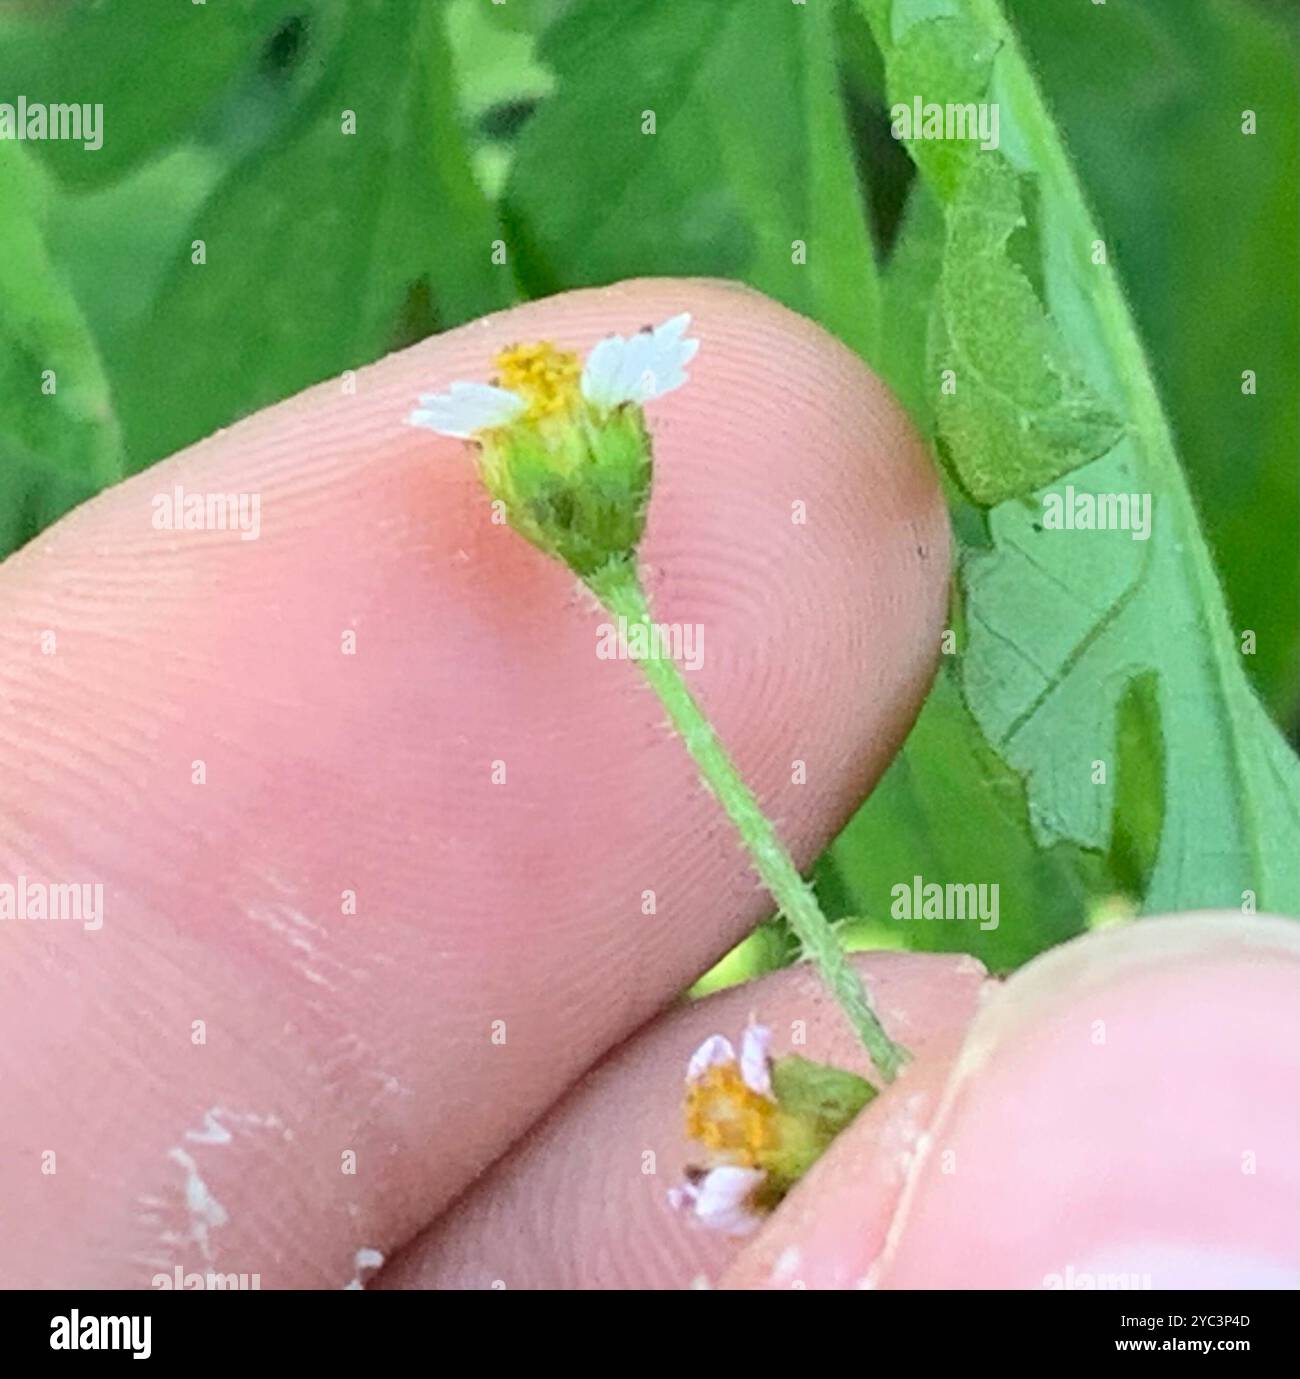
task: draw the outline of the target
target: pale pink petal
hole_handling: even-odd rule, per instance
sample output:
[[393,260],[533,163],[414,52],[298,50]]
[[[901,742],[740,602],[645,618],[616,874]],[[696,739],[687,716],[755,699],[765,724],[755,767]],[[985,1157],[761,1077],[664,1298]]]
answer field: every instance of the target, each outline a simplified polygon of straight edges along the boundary
[[704,1041],[692,1056],[689,1062],[686,1077],[688,1083],[698,1080],[709,1068],[735,1062],[736,1056],[731,1042],[721,1035],[713,1035]]
[[723,1165],[709,1171],[697,1188],[693,1205],[695,1218],[705,1228],[730,1235],[744,1235],[753,1231],[762,1220],[751,1204],[752,1193],[764,1182],[765,1175],[762,1170]]
[[742,1037],[739,1060],[742,1079],[749,1088],[762,1096],[771,1097],[772,1093],[770,1070],[770,1048],[772,1040],[772,1031],[763,1025],[751,1024],[746,1028]]

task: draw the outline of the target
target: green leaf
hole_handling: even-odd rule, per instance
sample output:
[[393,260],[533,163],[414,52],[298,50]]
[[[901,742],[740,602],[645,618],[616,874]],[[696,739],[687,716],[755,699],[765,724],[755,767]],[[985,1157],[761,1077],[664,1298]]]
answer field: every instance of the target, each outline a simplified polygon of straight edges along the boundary
[[44,225],[49,199],[44,177],[18,144],[0,141],[0,394],[6,401],[0,420],[0,558],[9,553],[67,510],[121,475],[120,441],[110,393],[98,356],[76,302],[47,252]]
[[[973,140],[931,136],[926,132],[929,108],[982,102],[985,98],[998,42],[961,16],[943,16],[930,19],[923,18],[910,25],[903,37],[886,48],[886,84],[889,95],[891,127],[895,138],[900,138],[943,202],[954,200],[965,172],[978,162],[981,150]],[[918,104],[922,115],[919,127],[914,117]]]
[[1038,488],[1106,452],[1117,440],[1121,427],[1069,359],[1067,347],[1043,309],[1032,283],[1011,256],[1009,240],[1028,225],[1016,174],[1006,159],[972,139],[922,138],[913,114],[956,107],[975,112],[986,98],[998,41],[963,19],[940,18],[915,23],[888,56],[888,83],[899,132],[910,131],[908,146],[946,210],[947,236],[931,323],[928,356],[930,377],[943,382],[935,409],[941,451],[969,496],[986,507]]
[[[1297,475],[1300,329],[1296,178],[1276,173],[1297,165],[1300,97],[1294,23],[1243,0],[1145,0],[1139,5],[1043,5],[1040,0],[1014,0],[1011,8],[1077,163],[1149,347],[1150,362],[1170,414],[1203,526],[1218,560],[1235,626],[1256,632],[1257,647],[1244,666],[1286,728],[1295,725],[1298,701],[1300,572],[1294,536],[1300,519],[1300,482]],[[1258,127],[1251,136],[1242,133],[1242,109],[1255,110]],[[1256,373],[1256,392],[1243,392],[1243,370]]]
[[[1110,874],[1134,887],[1147,911],[1221,905],[1292,911],[1300,907],[1295,863],[1300,772],[1246,682],[1210,555],[1200,532],[1158,397],[1112,266],[1093,260],[1098,238],[1068,159],[1018,46],[993,0],[955,0],[949,8],[975,30],[971,64],[993,47],[989,95],[1001,107],[1002,153],[1018,175],[1026,221],[1016,254],[1070,351],[1069,366],[1125,424],[1124,436],[1107,455],[1070,476],[1076,494],[1150,496],[1154,514],[1150,540],[1134,540],[1131,531],[1059,531],[1047,525],[1042,498],[1005,502],[989,513],[987,536],[966,551],[961,575],[969,634],[962,670],[962,696],[994,750],[1025,782],[1029,820],[1040,847],[1064,843],[1104,855]],[[888,62],[894,43],[934,21],[931,0],[866,6]],[[969,170],[952,179],[920,160],[932,193],[955,200]],[[1032,333],[1025,341],[1023,369],[1035,371],[1042,338]]]
[[71,186],[96,186],[120,177],[190,133],[239,72],[252,72],[277,57],[276,45],[294,41],[284,22],[293,13],[302,29],[311,22],[313,0],[215,0],[212,4],[161,3],[157,0],[76,1],[6,16],[0,24],[0,88],[8,102],[20,92],[31,102],[99,105],[103,107],[102,147],[88,151],[81,142],[49,140],[34,145],[51,171]]
[[450,0],[447,11],[448,35],[456,62],[461,107],[475,121],[481,120],[496,106],[539,99],[552,92],[554,83],[549,73],[536,62],[535,29],[541,25],[545,8],[535,4],[525,7],[515,4],[485,5],[476,0]]
[[1066,346],[1044,313],[1029,280],[1008,256],[1008,237],[1026,224],[1015,174],[1006,161],[991,153],[973,162],[959,178],[948,218],[947,242],[931,326],[929,369],[931,378],[951,378],[955,391],[941,389],[936,412],[939,439],[963,486],[975,502],[987,507],[1039,488],[1107,452],[1119,437],[1121,425],[1069,362]]
[[[380,9],[323,10],[304,29],[289,69],[273,82],[256,73],[199,118],[200,127],[233,125],[220,144],[193,144],[170,155],[165,167],[178,181],[169,192],[153,163],[93,203],[70,197],[69,216],[83,231],[65,241],[75,257],[74,237],[102,265],[137,266],[116,277],[138,288],[134,300],[121,301],[90,289],[119,405],[131,468],[137,469],[247,414],[317,382],[362,366],[406,343],[506,304],[512,296],[510,269],[491,261],[498,228],[471,175],[459,133],[441,12],[416,0],[394,0]],[[156,195],[167,238],[131,236],[99,248],[92,231],[106,220],[119,223],[146,194]]]
[[[504,214],[522,259],[522,280],[533,295],[645,274],[708,275],[741,279],[822,322],[855,347],[869,354],[877,334],[877,283],[866,210],[853,170],[833,41],[833,13],[827,6],[751,5],[739,0],[627,0],[615,10],[601,0],[576,0],[545,36],[540,55],[556,72],[557,89],[522,130],[507,192]],[[761,93],[761,99],[738,101],[736,91]]]
[[[847,947],[969,952],[994,972],[1010,971],[1045,948],[1081,933],[1092,906],[1111,886],[1100,860],[1071,845],[1038,846],[1029,826],[1024,782],[986,742],[959,695],[957,669],[945,664],[907,742],[869,798],[821,861],[814,878],[819,897],[831,916],[844,921],[840,928]],[[934,920],[895,914],[895,887],[911,888],[915,876],[924,883],[996,885],[996,917]]]
[[[1151,485],[1156,516],[1150,541],[1133,541],[1127,531],[1075,533],[1046,530],[1037,504],[1009,504],[992,513],[993,550],[968,557],[963,578],[971,633],[964,688],[982,729],[1010,765],[1027,778],[1035,836],[1044,847],[1064,840],[1095,850],[1110,849],[1117,827],[1134,832],[1138,799],[1159,832],[1144,845],[1152,863],[1148,873],[1131,878],[1148,911],[1214,906],[1238,908],[1247,892],[1261,909],[1296,909],[1295,855],[1300,826],[1296,762],[1246,685],[1203,544],[1183,495],[1155,488],[1138,448],[1126,441],[1115,454],[1072,478],[1076,493],[1126,493]],[[1137,740],[1151,749],[1147,762],[1126,774],[1121,733],[1126,705],[1139,706],[1148,726]],[[1138,794],[1120,811],[1120,781]]]

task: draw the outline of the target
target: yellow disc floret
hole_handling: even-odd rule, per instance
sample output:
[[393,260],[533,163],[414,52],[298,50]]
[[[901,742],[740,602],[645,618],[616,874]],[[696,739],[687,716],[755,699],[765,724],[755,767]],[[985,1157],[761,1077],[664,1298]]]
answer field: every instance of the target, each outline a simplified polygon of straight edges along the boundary
[[547,341],[511,346],[497,355],[498,385],[520,395],[528,404],[527,419],[536,420],[571,411],[578,398],[581,368],[577,354],[558,350]]
[[777,1137],[776,1106],[773,1101],[750,1088],[743,1079],[739,1068],[734,1062],[712,1066],[688,1085],[685,1106],[686,1131],[688,1136],[708,1149],[718,1160],[745,1167],[758,1167]]

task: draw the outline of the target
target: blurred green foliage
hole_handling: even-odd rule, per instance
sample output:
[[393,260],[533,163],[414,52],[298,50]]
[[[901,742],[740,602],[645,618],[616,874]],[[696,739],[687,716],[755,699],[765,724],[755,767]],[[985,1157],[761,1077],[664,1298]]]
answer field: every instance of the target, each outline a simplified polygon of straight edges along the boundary
[[[976,68],[907,26],[952,15],[989,30],[990,0],[445,0],[245,0],[161,6],[154,0],[67,0],[51,7],[0,10],[0,100],[102,102],[105,144],[0,143],[0,556],[104,485],[303,387],[516,300],[639,274],[714,274],[740,279],[820,321],[880,370],[964,481],[950,491],[963,564],[953,617],[957,640],[906,750],[816,870],[820,892],[855,944],[967,949],[1004,969],[1125,906],[1232,904],[1249,881],[1274,908],[1294,909],[1293,887],[1276,883],[1277,849],[1295,847],[1293,764],[1245,690],[1243,667],[1280,725],[1294,733],[1297,707],[1297,68],[1292,5],[1242,0],[1144,0],[1142,6],[1008,0],[1008,10],[1053,117],[970,178],[950,147],[907,150],[890,136],[887,106],[901,84],[980,85],[1009,61],[994,40]],[[1105,451],[1083,474],[1143,473],[1180,513],[1180,476],[1150,477],[1140,443],[1114,440],[1109,409],[1128,427],[1122,361],[1067,271],[1069,214],[1048,166],[1059,140],[1069,150],[1133,310],[1200,517],[1157,532],[1143,571],[1098,564],[1035,574],[1028,488]],[[1001,885],[998,929],[892,920],[890,888],[913,877]],[[955,347],[991,362],[985,401],[959,417],[937,410],[934,350]],[[1057,637],[1061,692],[1041,718],[1018,664]],[[789,940],[770,924],[726,967],[727,980],[789,960]],[[1103,793],[1065,781],[1066,765],[1114,753],[1118,776]],[[1255,655],[1228,653],[1215,589],[1223,582],[1234,630],[1255,632]],[[1073,626],[1103,657],[1080,658],[1065,633]],[[1039,737],[1011,732],[1031,708]],[[1244,369],[1257,372],[1258,395],[1242,395]],[[1242,136],[1244,109],[1257,111],[1258,133]]]

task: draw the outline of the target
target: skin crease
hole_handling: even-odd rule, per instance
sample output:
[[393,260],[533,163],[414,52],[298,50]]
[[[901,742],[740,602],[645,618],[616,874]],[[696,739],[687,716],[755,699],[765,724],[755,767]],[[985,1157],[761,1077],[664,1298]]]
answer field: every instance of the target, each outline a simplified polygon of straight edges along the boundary
[[[768,910],[729,830],[632,664],[595,658],[599,614],[568,574],[496,524],[464,446],[402,424],[418,393],[490,375],[493,353],[513,341],[543,338],[577,349],[690,309],[701,347],[688,387],[650,406],[658,469],[642,563],[657,617],[704,627],[704,663],[690,683],[801,864],[816,856],[883,770],[914,718],[933,669],[946,608],[949,532],[938,485],[919,443],[879,381],[817,327],[752,293],[709,282],[657,280],[554,298],[451,332],[360,372],[354,396],[332,381],[192,448],[77,510],[0,568],[0,877],[104,884],[102,930],[11,920],[0,927],[0,1194],[6,1223],[0,1285],[141,1287],[175,1267],[261,1273],[263,1286],[343,1286],[361,1248],[392,1254],[421,1230],[601,1056],[657,1012]],[[260,494],[261,536],[154,530],[152,498],[180,484],[189,492]]]
[[[357,1275],[356,1251],[376,1248],[393,1261],[371,1286],[766,1287],[1041,1286],[1047,1268],[1138,1269],[1168,1280],[1275,1282],[1298,1267],[1282,1231],[1296,1205],[1295,939],[1278,922],[1230,915],[1155,921],[1079,940],[998,985],[968,959],[877,954],[861,964],[889,1026],[918,1056],[750,1241],[702,1236],[666,1209],[663,1193],[687,1158],[678,1105],[684,1059],[700,1039],[760,1013],[785,1049],[806,1020],[808,1054],[854,1061],[840,1015],[805,968],[652,1019],[767,908],[729,835],[631,666],[593,658],[598,616],[567,576],[492,522],[462,447],[400,425],[416,394],[487,374],[495,347],[543,335],[576,348],[689,308],[704,345],[687,388],[651,407],[659,467],[644,562],[656,615],[706,629],[697,693],[802,863],[814,856],[885,767],[927,686],[946,604],[947,520],[923,452],[877,381],[816,328],[752,294],[713,283],[664,280],[564,296],[453,332],[361,372],[355,397],[330,384],[251,419],[79,509],[0,569],[0,877],[104,882],[106,919],[99,933],[13,920],[0,925],[0,1285],[143,1287],[172,1268],[261,1273],[263,1286],[341,1287]],[[260,493],[262,537],[153,531],[150,499],[179,482],[190,491]],[[791,785],[792,760],[807,761],[808,785]]]

